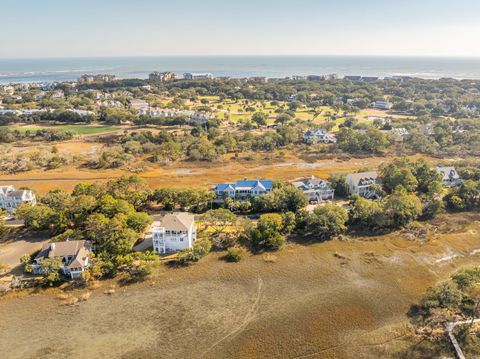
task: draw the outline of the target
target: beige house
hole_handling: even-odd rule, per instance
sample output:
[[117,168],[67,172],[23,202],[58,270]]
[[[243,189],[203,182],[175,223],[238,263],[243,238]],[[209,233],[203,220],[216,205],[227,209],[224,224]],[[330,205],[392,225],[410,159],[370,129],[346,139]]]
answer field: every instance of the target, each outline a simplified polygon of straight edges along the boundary
[[346,180],[346,184],[348,191],[351,195],[358,195],[365,198],[378,198],[379,196],[375,191],[374,187],[380,185],[380,179],[378,173],[374,171],[370,172],[365,172],[350,174],[347,175]]
[[47,259],[58,258],[62,260],[63,266],[61,269],[64,274],[70,276],[72,279],[81,277],[83,272],[90,267],[89,256],[91,249],[91,244],[89,241],[79,240],[74,241],[69,241],[46,244],[43,247],[32,263],[33,273],[36,274],[42,274],[42,260]]

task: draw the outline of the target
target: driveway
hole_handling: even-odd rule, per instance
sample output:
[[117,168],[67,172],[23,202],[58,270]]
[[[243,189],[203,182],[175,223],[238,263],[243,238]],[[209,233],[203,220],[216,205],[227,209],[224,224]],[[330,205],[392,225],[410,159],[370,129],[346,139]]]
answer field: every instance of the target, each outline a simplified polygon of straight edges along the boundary
[[43,244],[47,243],[49,239],[41,238],[29,239],[21,239],[3,244],[0,244],[0,265],[5,265],[11,269],[12,269],[20,265],[20,258],[26,253],[30,254],[42,248]]

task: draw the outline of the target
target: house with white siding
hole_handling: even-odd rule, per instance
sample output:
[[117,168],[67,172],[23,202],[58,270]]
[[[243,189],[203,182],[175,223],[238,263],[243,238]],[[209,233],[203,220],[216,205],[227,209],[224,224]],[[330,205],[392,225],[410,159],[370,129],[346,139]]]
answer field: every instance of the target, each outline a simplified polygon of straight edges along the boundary
[[222,199],[231,198],[235,200],[247,200],[258,196],[265,195],[273,189],[273,182],[269,180],[241,180],[234,183],[229,183],[219,184],[214,188],[217,198],[218,199]]
[[213,79],[213,75],[210,73],[184,73],[183,78],[186,80],[206,80]]
[[150,108],[149,104],[145,100],[139,99],[130,99],[129,104],[130,102],[130,108],[134,110],[139,114],[145,115],[148,114]]
[[313,130],[308,130],[304,135],[304,142],[308,144],[324,143],[325,144],[332,144],[337,142],[336,136],[334,134],[326,132],[325,130],[319,129],[311,129]]
[[384,100],[376,100],[372,105],[373,108],[383,110],[389,110],[393,107],[392,106],[388,101]]
[[292,183],[295,187],[302,190],[306,196],[309,202],[317,201],[332,200],[334,199],[334,190],[327,181],[312,176],[308,178],[301,181],[296,181]]
[[197,237],[194,215],[184,212],[173,213],[168,214],[159,219],[155,219],[151,226],[151,236],[154,250],[158,253],[161,254],[171,253],[191,248]]
[[365,172],[350,174],[347,175],[346,180],[346,184],[348,191],[351,195],[358,195],[365,198],[369,199],[373,198],[377,198],[380,196],[375,192],[375,187],[381,185],[380,178],[377,172],[373,171],[371,172]]
[[12,213],[17,209],[19,205],[24,203],[34,205],[36,204],[36,197],[34,193],[30,190],[17,190],[12,186],[0,186],[0,209],[6,210],[7,212]]
[[455,168],[456,167],[450,166],[438,166],[437,165],[436,170],[440,175],[442,177],[442,181],[444,186],[449,187],[459,186],[463,181],[458,173]]

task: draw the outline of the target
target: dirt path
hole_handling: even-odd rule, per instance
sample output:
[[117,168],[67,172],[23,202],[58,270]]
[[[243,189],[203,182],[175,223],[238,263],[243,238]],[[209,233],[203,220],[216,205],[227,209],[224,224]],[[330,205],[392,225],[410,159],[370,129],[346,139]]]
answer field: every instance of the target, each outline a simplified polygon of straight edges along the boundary
[[245,317],[242,323],[237,327],[217,341],[200,355],[199,358],[203,358],[206,354],[210,352],[216,347],[223,342],[230,338],[234,337],[246,328],[251,321],[255,318],[257,313],[259,309],[263,294],[263,286],[264,284],[262,279],[258,276],[258,285],[257,294],[254,302],[250,310]]

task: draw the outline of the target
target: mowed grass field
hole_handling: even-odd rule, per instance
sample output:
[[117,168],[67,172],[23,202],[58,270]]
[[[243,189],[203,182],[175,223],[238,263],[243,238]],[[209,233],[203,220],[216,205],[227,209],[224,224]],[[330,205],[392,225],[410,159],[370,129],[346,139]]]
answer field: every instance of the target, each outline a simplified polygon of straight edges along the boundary
[[[54,288],[25,297],[13,294],[0,298],[0,346],[9,358],[63,358],[68,353],[68,357],[121,358],[336,358],[356,359],[379,358],[413,358],[403,353],[415,342],[409,336],[407,312],[412,304],[416,303],[428,287],[441,282],[462,266],[480,265],[480,256],[473,251],[479,248],[480,214],[459,214],[441,216],[429,225],[433,228],[424,243],[407,239],[400,233],[377,237],[362,237],[347,241],[335,240],[323,243],[290,244],[280,251],[269,255],[249,255],[238,263],[226,263],[221,258],[224,253],[212,253],[196,264],[185,268],[169,268],[163,265],[146,281],[125,287],[114,281],[101,282],[99,288],[93,287],[68,291],[66,297],[78,297],[90,292],[90,299],[66,306],[65,294]],[[103,293],[113,287],[115,293],[108,295]],[[34,337],[18,333],[35,333]],[[446,352],[445,357],[453,357],[453,353]]]
[[6,127],[12,130],[17,130],[23,133],[27,131],[34,132],[38,130],[51,129],[55,129],[68,131],[72,131],[80,135],[92,135],[110,132],[120,131],[123,127],[114,126],[92,125],[53,125],[49,126],[35,125],[13,125]]
[[[254,101],[240,100],[236,101],[230,100],[221,101],[218,96],[200,96],[196,102],[189,103],[192,107],[204,106],[200,100],[207,100],[209,106],[217,110],[217,117],[222,118],[227,113],[229,120],[234,121],[249,120],[255,112],[262,112],[268,116],[267,124],[272,125],[279,114],[274,111],[281,109],[288,110],[288,102],[278,100],[276,105],[272,105],[272,101]],[[367,122],[367,118],[371,116],[376,117],[391,117],[397,119],[405,119],[409,116],[399,115],[386,111],[371,109],[366,109],[356,113],[345,113],[342,111],[337,111],[331,107],[327,106],[320,106],[314,110],[306,107],[300,108],[295,111],[295,118],[302,120],[311,121],[313,125],[320,126],[331,120],[331,115],[336,115],[335,122],[341,125],[348,117],[355,117],[360,122]],[[333,126],[332,131],[338,131],[338,126]],[[248,110],[249,107],[254,108],[254,112]]]

